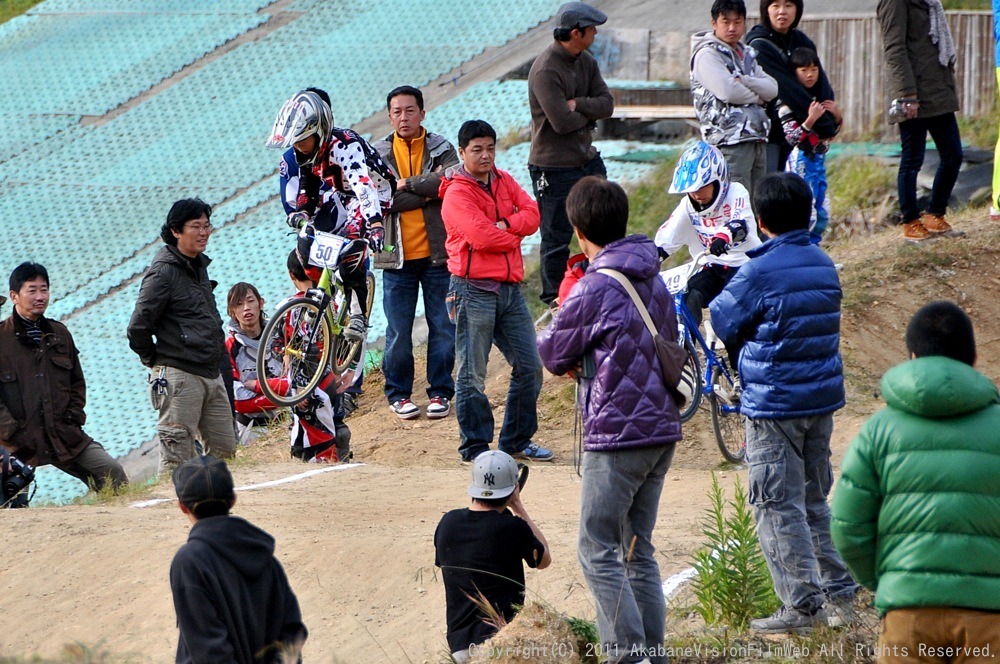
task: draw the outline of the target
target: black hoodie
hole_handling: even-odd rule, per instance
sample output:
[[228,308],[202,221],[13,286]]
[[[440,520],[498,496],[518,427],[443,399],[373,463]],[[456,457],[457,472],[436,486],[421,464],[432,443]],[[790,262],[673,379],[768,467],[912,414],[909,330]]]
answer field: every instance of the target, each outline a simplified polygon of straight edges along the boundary
[[[767,105],[767,111],[772,123],[768,142],[787,145],[777,110],[778,99],[788,106],[800,123],[807,117],[810,103],[815,99],[799,81],[789,62],[792,52],[802,46],[816,51],[815,44],[803,33],[794,27],[784,35],[763,24],[758,24],[751,29],[746,38],[747,44],[753,48],[757,55],[757,62],[778,84],[778,96]],[[813,129],[823,139],[829,139],[837,134],[839,127],[830,113],[825,113],[816,122]],[[814,87],[818,90],[817,101],[834,100],[834,92],[824,71],[821,67],[819,80]]]
[[219,516],[199,520],[192,527],[186,544],[179,549],[171,565],[170,580],[180,633],[176,658],[178,664],[205,662],[213,664],[233,662],[247,664],[278,662],[281,646],[304,641],[307,635],[296,599],[281,565],[274,556],[274,539],[267,533],[239,517]]

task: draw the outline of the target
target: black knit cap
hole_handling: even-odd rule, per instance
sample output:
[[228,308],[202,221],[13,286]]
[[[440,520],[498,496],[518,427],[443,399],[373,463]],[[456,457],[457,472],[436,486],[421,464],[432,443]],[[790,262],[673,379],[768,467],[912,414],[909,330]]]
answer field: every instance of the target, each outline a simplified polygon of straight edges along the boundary
[[197,506],[212,503],[230,504],[235,496],[233,478],[225,462],[209,455],[194,457],[176,468],[173,473],[172,478],[179,501],[190,510],[194,510]]

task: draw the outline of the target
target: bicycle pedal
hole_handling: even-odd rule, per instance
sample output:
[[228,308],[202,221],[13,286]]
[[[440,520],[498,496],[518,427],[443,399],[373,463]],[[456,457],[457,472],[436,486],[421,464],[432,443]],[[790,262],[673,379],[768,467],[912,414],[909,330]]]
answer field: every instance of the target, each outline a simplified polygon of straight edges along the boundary
[[715,385],[713,389],[713,393],[720,399],[729,405],[735,405],[734,399],[734,395],[726,391],[723,387],[719,385]]

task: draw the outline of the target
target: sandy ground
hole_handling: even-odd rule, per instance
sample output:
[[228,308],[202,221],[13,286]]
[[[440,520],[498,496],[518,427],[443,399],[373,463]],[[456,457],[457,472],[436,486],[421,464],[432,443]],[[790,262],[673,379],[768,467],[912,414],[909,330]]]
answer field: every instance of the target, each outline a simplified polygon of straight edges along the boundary
[[[311,662],[439,662],[445,650],[443,587],[433,564],[433,530],[444,511],[465,505],[469,468],[458,463],[456,420],[400,422],[386,408],[375,376],[357,414],[350,419],[359,466],[329,472],[281,486],[240,493],[235,512],[273,533],[310,631],[304,659]],[[171,557],[187,536],[188,522],[170,501],[140,510],[124,502],[1,512],[4,556],[0,572],[0,592],[9,606],[0,631],[0,656],[37,654],[55,658],[67,643],[77,642],[112,655],[107,661],[163,662],[171,659],[177,636],[167,576]],[[844,311],[843,348],[850,383],[848,407],[838,413],[833,448],[835,465],[866,416],[882,404],[875,396],[877,376],[904,357],[902,334],[910,314],[926,300],[945,297],[960,301],[974,315],[982,370],[995,381],[1000,373],[1000,329],[996,317],[1000,274],[996,257],[1000,228],[979,211],[957,222],[970,233],[965,239],[943,239],[917,247],[900,243],[895,229],[832,247],[834,258],[845,263],[843,277],[850,305]],[[573,466],[572,418],[567,403],[573,387],[566,379],[547,377],[540,405],[541,423],[537,440],[557,451],[555,463],[534,463],[524,502],[547,536],[553,551],[553,566],[526,574],[529,592],[570,615],[593,619],[594,610],[575,555],[580,483]],[[663,578],[684,570],[701,541],[699,523],[708,504],[707,492],[713,470],[728,489],[742,471],[722,464],[711,435],[708,413],[702,410],[686,428],[665,487],[655,539]],[[288,462],[280,431],[272,441],[242,451],[233,468],[239,486],[298,474],[317,467]],[[502,404],[507,368],[495,356],[488,388],[494,404]],[[141,498],[170,498],[170,486],[160,485]]]
[[[235,512],[276,536],[279,556],[297,593],[310,636],[303,655],[308,662],[438,662],[445,650],[443,586],[433,563],[433,530],[444,511],[465,505],[469,469],[457,462],[455,421],[398,425],[380,410],[350,421],[358,434],[356,453],[367,465],[337,470],[278,487],[240,493]],[[0,593],[19,598],[22,610],[7,616],[0,638],[0,654],[57,655],[65,643],[77,641],[135,661],[169,661],[177,636],[167,574],[173,553],[186,540],[189,524],[172,501],[140,510],[123,504],[4,511],[5,564],[0,573]],[[594,613],[575,554],[580,482],[573,469],[570,439],[564,432],[548,430],[547,442],[560,452],[555,464],[534,463],[524,497],[526,506],[545,533],[553,550],[554,565],[544,571],[527,571],[528,590],[566,613],[593,619]],[[690,435],[679,448],[663,494],[656,541],[663,578],[689,567],[688,559],[699,543],[699,520],[708,503],[706,489],[710,471],[721,466],[719,454],[708,447],[709,440]],[[280,478],[315,468],[296,463],[269,463],[255,466],[236,464],[234,475],[239,486]],[[374,418],[392,425],[379,435],[362,434]],[[728,487],[739,473],[725,468],[718,475]],[[838,439],[844,441],[857,422],[838,426]],[[152,491],[151,498],[172,496],[165,484]],[[703,431],[709,417],[699,414]]]

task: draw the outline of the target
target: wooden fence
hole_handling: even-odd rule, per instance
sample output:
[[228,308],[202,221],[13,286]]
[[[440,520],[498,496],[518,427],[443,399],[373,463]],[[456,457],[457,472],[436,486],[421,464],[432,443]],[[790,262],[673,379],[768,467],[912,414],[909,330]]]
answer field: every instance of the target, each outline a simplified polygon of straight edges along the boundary
[[[886,91],[884,52],[880,27],[874,14],[842,14],[811,18],[808,12],[798,27],[814,41],[845,115],[843,137],[851,141],[892,134],[896,131],[887,124],[885,118],[890,100]],[[995,108],[996,86],[992,11],[948,11],[947,15],[958,53],[956,72],[961,112],[970,115],[984,115]],[[648,35],[648,55],[645,61],[646,77],[656,80],[674,80],[686,86],[688,81],[690,54],[690,34],[658,31]],[[757,17],[748,17],[748,26],[757,24]],[[619,76],[627,79],[630,72],[623,71]],[[615,34],[614,27],[605,33]]]
[[[890,101],[886,85],[884,51],[880,27],[875,16],[839,16],[809,19],[807,14],[798,27],[815,42],[824,67],[830,79],[845,117],[843,137],[850,141],[886,134],[889,130],[885,117]],[[958,53],[956,77],[961,113],[969,115],[983,115],[995,109],[996,87],[993,23],[993,12],[947,12],[948,18]]]

